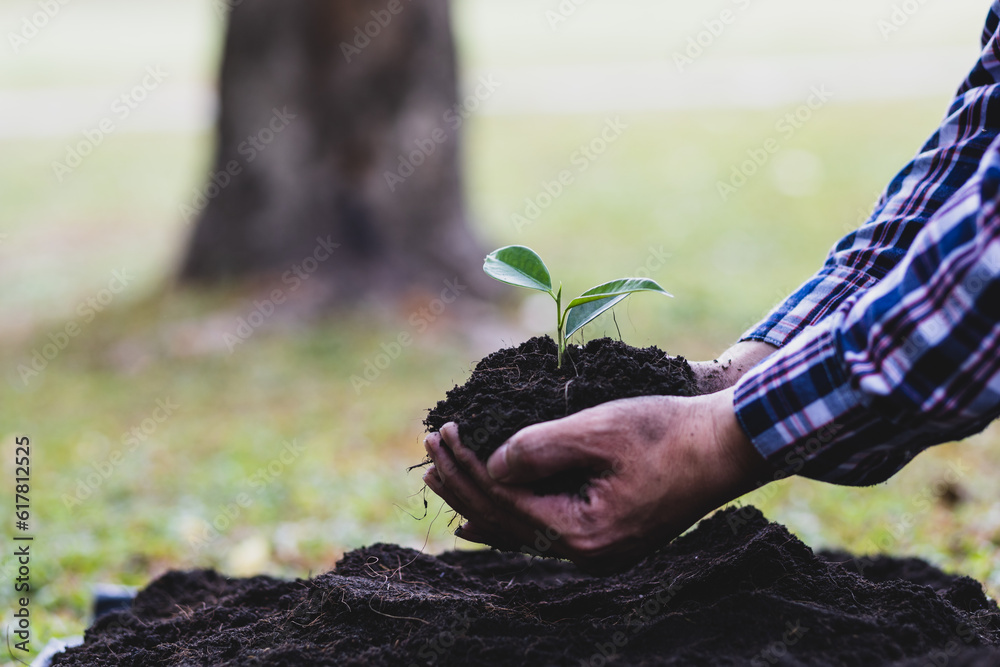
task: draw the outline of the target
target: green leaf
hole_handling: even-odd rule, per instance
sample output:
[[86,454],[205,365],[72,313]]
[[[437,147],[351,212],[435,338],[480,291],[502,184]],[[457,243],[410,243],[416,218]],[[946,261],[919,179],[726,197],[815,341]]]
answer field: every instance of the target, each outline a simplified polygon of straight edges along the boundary
[[636,292],[647,291],[656,292],[670,297],[674,296],[665,291],[657,282],[649,279],[633,278],[625,278],[608,282],[588,290],[568,304],[567,310],[574,308],[586,303],[620,295],[628,295]]
[[539,256],[532,249],[522,246],[509,246],[497,250],[489,254],[486,258],[483,269],[486,274],[499,281],[512,285],[545,292],[552,293],[551,277],[547,268]]
[[586,291],[579,297],[573,300],[567,307],[565,335],[568,338],[581,328],[603,313],[612,308],[633,293],[645,291],[654,292],[673,297],[652,279],[626,278],[605,283]]
[[612,308],[620,302],[627,298],[629,294],[621,295],[588,302],[569,310],[566,320],[566,327],[565,338],[569,338],[580,329],[603,313]]

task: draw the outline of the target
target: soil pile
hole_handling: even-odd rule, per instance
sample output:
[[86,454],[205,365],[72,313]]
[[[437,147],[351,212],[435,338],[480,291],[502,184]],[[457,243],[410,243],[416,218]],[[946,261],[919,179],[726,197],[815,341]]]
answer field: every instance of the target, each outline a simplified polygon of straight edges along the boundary
[[557,367],[557,345],[550,337],[534,337],[517,347],[499,350],[480,361],[466,384],[452,389],[430,412],[424,423],[430,431],[436,431],[450,421],[457,423],[463,443],[476,451],[477,456],[484,461],[512,435],[526,426],[563,417],[612,400],[651,395],[692,396],[695,392],[695,380],[690,365],[681,357],[672,358],[657,347],[635,348],[609,338],[592,340],[583,347],[569,346],[562,369]]
[[1000,658],[1000,611],[972,579],[948,576],[918,560],[853,560],[842,554],[817,555],[780,525],[770,523],[755,509],[745,508],[722,511],[630,570],[607,578],[589,578],[568,563],[493,552],[451,552],[435,558],[395,546],[378,545],[347,554],[333,572],[312,579],[287,582],[264,577],[230,581],[211,571],[166,574],[138,595],[133,611],[105,616],[88,631],[85,644],[60,656],[53,664],[65,666],[148,665],[278,666],[307,665],[708,665],[794,665],[995,666]]

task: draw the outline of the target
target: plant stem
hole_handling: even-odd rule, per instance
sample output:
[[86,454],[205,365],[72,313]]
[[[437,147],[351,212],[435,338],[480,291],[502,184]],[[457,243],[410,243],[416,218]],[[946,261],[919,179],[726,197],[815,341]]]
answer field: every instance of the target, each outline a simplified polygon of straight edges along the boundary
[[557,312],[557,368],[562,368],[565,345],[565,339],[563,333],[565,326],[565,317],[561,307],[561,295],[562,291],[561,286],[556,298]]

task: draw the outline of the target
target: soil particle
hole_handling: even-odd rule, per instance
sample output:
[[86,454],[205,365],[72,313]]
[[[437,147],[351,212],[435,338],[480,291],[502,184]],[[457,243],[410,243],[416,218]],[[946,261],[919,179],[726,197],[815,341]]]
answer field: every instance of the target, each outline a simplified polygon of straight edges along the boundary
[[105,616],[88,631],[85,644],[58,657],[56,665],[86,667],[113,665],[213,666],[372,665],[750,665],[866,665],[977,667],[1000,664],[1000,611],[973,580],[947,575],[918,560],[857,559],[845,554],[819,554],[752,508],[722,511],[628,571],[605,578],[590,578],[567,562],[492,552],[452,552],[434,557],[396,546],[376,545],[347,554],[332,572],[309,580],[281,581],[266,577],[228,579],[209,571],[166,574],[140,593],[133,610]]

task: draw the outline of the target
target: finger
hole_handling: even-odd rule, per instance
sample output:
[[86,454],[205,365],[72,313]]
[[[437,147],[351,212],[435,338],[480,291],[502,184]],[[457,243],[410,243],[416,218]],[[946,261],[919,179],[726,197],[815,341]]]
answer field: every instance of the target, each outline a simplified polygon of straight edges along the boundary
[[[502,513],[496,502],[460,467],[450,450],[444,446],[441,440],[429,438],[426,443],[431,457],[435,463],[435,471],[441,488],[456,502],[452,506],[456,509],[462,508],[462,514],[470,519],[476,519],[478,523],[497,528],[502,524]],[[432,490],[438,491],[432,486]]]
[[430,443],[433,441],[439,441],[441,436],[439,432],[434,432],[429,434],[425,437],[423,442],[425,451],[429,457],[431,453]]
[[424,475],[424,480],[428,487],[446,503],[453,510],[463,517],[468,518],[468,510],[459,497],[452,494],[437,475],[428,473]]
[[563,494],[540,496],[530,488],[511,486],[500,483],[491,477],[485,465],[478,459],[473,451],[463,445],[459,439],[457,426],[448,423],[440,431],[440,439],[433,441],[433,445],[448,452],[459,467],[463,469],[481,491],[490,498],[493,506],[499,505],[505,510],[504,515],[518,518],[522,524],[530,525],[534,528],[541,527],[545,530],[556,528],[560,533],[576,529],[575,517],[580,516],[573,507],[574,503],[579,503],[580,499]]
[[477,460],[478,467],[490,487],[484,490],[460,466],[443,442],[448,437],[446,431],[443,440],[429,440],[430,456],[436,461],[435,470],[437,477],[428,476],[430,487],[471,522],[474,534],[484,543],[513,550],[523,550],[522,544],[529,544],[533,541],[536,530],[540,527],[547,531],[550,524],[544,521],[545,511],[541,521],[532,513],[525,513],[516,509],[520,504],[522,496],[527,503],[556,504],[567,501],[569,497],[557,497],[540,498],[527,489],[506,489],[486,476],[483,464]]
[[[448,461],[448,453],[438,446],[432,445],[429,449],[429,455],[434,461],[434,465],[425,473],[423,480],[431,490],[446,500],[451,507],[465,516],[470,516],[475,504],[468,499],[475,496],[474,485],[470,485],[471,480],[462,480],[463,473],[457,469],[453,461]],[[457,492],[456,487],[462,488]],[[444,472],[444,470],[451,470],[451,472]]]
[[[518,540],[517,535],[530,533],[530,528],[526,527],[513,531],[508,528],[490,528],[484,523],[478,523],[476,519],[466,521],[460,528],[455,530],[454,534],[461,539],[474,543],[486,545],[503,551],[524,551],[523,542]],[[474,515],[474,510],[469,509],[462,500],[450,492],[446,486],[435,476],[427,475],[428,487],[437,494],[454,510],[464,518],[468,519]]]
[[[467,472],[483,490],[499,499],[507,500],[512,498],[511,492],[518,490],[513,486],[505,486],[489,474],[486,464],[479,460],[475,453],[460,441],[457,426],[449,424],[442,427],[440,434],[440,445],[449,450],[457,464]],[[527,495],[534,497],[533,492]],[[543,479],[545,475],[538,478]]]
[[431,464],[425,471],[422,480],[427,484],[430,478],[440,482],[440,479],[437,474],[437,470],[435,465]]
[[[581,535],[587,527],[582,519],[581,505],[585,501],[580,497],[566,494],[538,495],[531,487],[511,486],[495,481],[472,450],[461,445],[456,424],[446,424],[440,431],[440,438],[430,441],[432,459],[451,462],[465,474],[455,480],[464,479],[473,483],[482,502],[472,514],[464,514],[479,530],[479,536],[494,545],[516,537],[521,545],[534,543],[539,530],[546,535],[558,535],[552,548],[552,555],[566,555],[570,553],[569,546],[562,543],[561,537],[565,535]],[[444,484],[454,491],[465,492],[453,486],[450,479],[444,479]],[[439,474],[451,474],[450,469],[441,467]],[[526,547],[517,545],[516,550],[524,551]],[[604,460],[599,455],[592,460]]]
[[577,414],[563,419],[536,424],[523,429],[514,435],[491,456],[487,464],[487,471],[493,479],[508,484],[524,484],[540,480],[571,469],[594,468],[606,463],[607,452],[589,445],[591,441],[580,436],[587,431],[580,427]]
[[487,529],[481,528],[469,520],[454,532],[456,536],[467,541],[485,545],[504,551],[521,551],[524,549],[511,541],[509,537],[505,535],[501,535]]
[[507,487],[493,479],[489,474],[484,463],[478,459],[474,452],[461,443],[458,433],[458,428],[453,424],[448,424],[441,428],[441,440],[434,445],[451,455],[451,459],[468,475],[485,494],[491,498],[493,503],[508,507],[514,505],[516,497],[523,495],[530,497],[536,497],[534,493],[525,489],[511,486]]
[[458,426],[452,422],[441,427],[439,443],[450,452],[457,463],[484,489],[489,489],[496,486],[496,481],[488,474],[485,463],[481,461],[473,450],[465,446],[461,441]]
[[487,537],[492,531],[475,528],[462,532],[466,528],[473,525],[467,520],[475,513],[462,499],[450,491],[436,474],[429,473],[424,475],[425,484],[465,521],[462,528],[456,529],[454,534],[463,539],[477,543],[500,547],[503,541],[495,538]]

